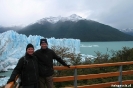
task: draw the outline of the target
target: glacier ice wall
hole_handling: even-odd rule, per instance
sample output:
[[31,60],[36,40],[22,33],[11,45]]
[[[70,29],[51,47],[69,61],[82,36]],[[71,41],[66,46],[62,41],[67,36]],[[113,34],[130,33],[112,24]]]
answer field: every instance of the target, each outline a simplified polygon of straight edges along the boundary
[[[1,72],[2,68],[4,68],[8,66],[10,63],[11,65],[10,61],[14,59],[19,59],[21,57],[24,55],[26,50],[25,50],[28,43],[32,43],[34,45],[35,49],[36,50],[40,48],[40,39],[45,37],[34,35],[36,36],[29,35],[27,38],[27,36],[23,34],[19,34],[16,32],[12,30],[2,33],[0,33],[0,70]],[[66,38],[62,39],[48,38],[47,37],[48,43],[48,47],[51,48],[51,46],[57,46],[68,47],[70,50],[70,52],[80,53],[80,40],[78,39],[64,39]],[[7,62],[6,60],[7,58]],[[16,61],[18,60],[14,60]],[[13,63],[15,63],[14,61]]]

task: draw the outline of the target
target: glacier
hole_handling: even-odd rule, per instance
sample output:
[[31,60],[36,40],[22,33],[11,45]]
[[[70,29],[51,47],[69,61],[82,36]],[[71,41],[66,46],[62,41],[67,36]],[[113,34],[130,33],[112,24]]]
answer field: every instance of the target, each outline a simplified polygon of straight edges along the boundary
[[[29,35],[27,38],[27,36],[23,34],[18,34],[16,31],[10,30],[3,33],[0,33],[0,72],[3,71],[7,71],[11,69],[15,69],[14,68],[16,65],[19,59],[24,55],[26,51],[26,47],[28,43],[32,43],[34,46],[35,50],[40,49],[40,39],[45,37],[43,37],[38,35]],[[46,38],[48,42],[48,47],[51,48],[53,46],[58,46],[65,47],[69,48],[69,52],[74,52],[72,53],[79,54],[80,52],[80,47],[85,47],[82,45],[80,45],[80,40],[78,39],[65,39],[67,38],[60,39],[56,39],[53,37],[51,38]],[[8,77],[3,77],[5,78],[0,78],[0,86],[1,86],[5,85],[7,81],[10,78]],[[93,58],[91,59],[95,58],[94,56],[90,55],[81,54],[82,58],[82,60],[85,60],[87,56],[87,58]]]
[[[7,31],[3,33],[0,33],[0,71],[6,71],[11,68],[12,65],[16,65],[17,61],[18,63],[19,58],[21,58],[25,53],[27,44],[30,43],[32,43],[34,45],[35,49],[36,50],[40,48],[40,39],[45,37],[43,37],[38,35],[33,35],[35,36],[29,35],[27,38],[27,36],[23,34],[19,34],[16,32],[12,30],[8,31]],[[52,46],[56,46],[67,47],[70,49],[70,52],[79,53],[80,53],[80,40],[78,39],[65,39],[67,38],[60,39],[56,39],[53,37],[51,38],[47,38],[48,43],[48,47],[51,48]]]
[[1,88],[1,86],[3,86],[8,82],[6,81],[10,78],[8,77],[4,77],[6,78],[0,78],[0,87]]
[[[40,49],[40,39],[45,37],[43,37],[38,35],[29,35],[27,38],[27,36],[23,34],[19,34],[16,32],[12,30],[10,30],[3,33],[0,33],[0,72],[3,71],[7,71],[11,69],[15,69],[14,68],[16,65],[18,61],[25,53],[27,44],[30,43],[32,43],[34,46],[35,50]],[[53,46],[57,46],[66,47],[70,49],[69,52],[80,53],[80,40],[78,39],[65,39],[67,38],[60,39],[56,39],[53,37],[51,38],[46,38],[48,42],[48,47],[51,48]],[[10,77],[6,77],[4,78],[0,78],[0,86],[1,86],[5,85],[7,81],[9,78]]]

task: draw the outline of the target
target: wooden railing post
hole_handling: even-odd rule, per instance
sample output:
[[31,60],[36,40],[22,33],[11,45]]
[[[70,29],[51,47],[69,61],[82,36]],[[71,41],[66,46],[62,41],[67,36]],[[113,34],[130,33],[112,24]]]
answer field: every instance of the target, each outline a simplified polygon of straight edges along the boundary
[[[119,68],[120,76],[119,74],[118,80],[120,83],[121,86],[122,84],[122,64]],[[119,88],[121,88],[120,86]]]
[[75,68],[74,71],[74,88],[77,88],[77,68]]

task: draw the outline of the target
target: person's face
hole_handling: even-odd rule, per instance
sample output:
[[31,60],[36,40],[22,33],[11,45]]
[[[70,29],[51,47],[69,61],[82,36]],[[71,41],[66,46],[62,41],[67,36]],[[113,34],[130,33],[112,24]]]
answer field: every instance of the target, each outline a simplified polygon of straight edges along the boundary
[[41,46],[42,49],[46,49],[48,45],[46,44],[48,43],[42,43]]
[[34,52],[34,48],[30,47],[29,47],[26,52],[30,55],[32,55]]

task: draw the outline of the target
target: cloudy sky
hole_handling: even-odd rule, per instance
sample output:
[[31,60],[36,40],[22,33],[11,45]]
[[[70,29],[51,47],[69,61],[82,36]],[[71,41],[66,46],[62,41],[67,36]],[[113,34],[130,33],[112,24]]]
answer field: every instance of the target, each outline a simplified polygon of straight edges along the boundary
[[65,17],[69,16],[73,14],[76,14],[84,18],[85,18],[103,23],[119,29],[133,28],[133,0],[0,0],[0,26],[24,26],[37,21],[43,18],[52,16],[54,17],[61,16]]

